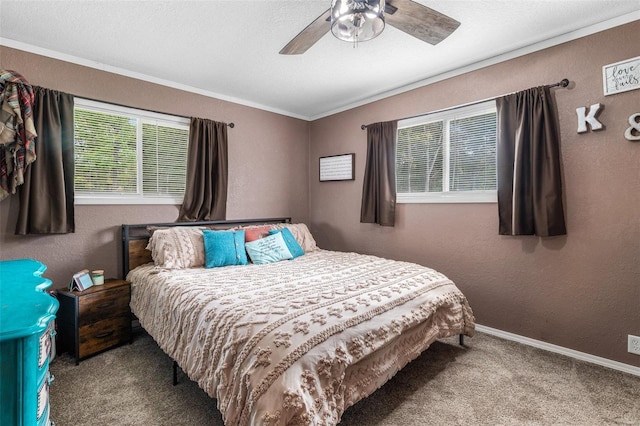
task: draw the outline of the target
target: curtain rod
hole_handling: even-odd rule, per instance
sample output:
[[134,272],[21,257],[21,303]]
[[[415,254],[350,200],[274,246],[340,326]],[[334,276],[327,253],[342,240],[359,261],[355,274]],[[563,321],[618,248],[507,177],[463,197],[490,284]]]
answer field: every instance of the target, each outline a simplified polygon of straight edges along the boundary
[[[72,96],[96,102],[107,103],[118,106],[126,108],[131,108],[159,114],[168,115],[189,119],[193,118],[178,114],[163,112],[155,110],[144,108],[134,107],[117,103],[94,99],[83,96],[78,96],[74,95]],[[232,122],[230,123],[222,123],[230,128],[234,128],[235,124]]]
[[[426,113],[401,118],[396,120],[403,120],[415,118],[431,114],[443,112],[456,109],[481,103],[496,99],[500,97],[509,95],[518,92],[509,93],[485,99],[451,107],[438,110]],[[565,78],[559,82],[543,86],[548,88],[561,87],[565,88],[570,84],[569,80]],[[373,123],[366,125],[361,125],[361,129],[364,130]]]
[[[186,116],[178,114],[163,112],[149,109],[145,108],[134,107],[127,105],[111,102],[109,102],[102,100],[91,98],[84,96],[80,96],[70,93],[72,96],[83,99],[91,101],[105,103],[121,107],[137,109],[149,112],[166,115],[171,115],[182,118],[191,119],[191,117]],[[222,123],[233,129],[236,125],[232,122],[230,123]]]

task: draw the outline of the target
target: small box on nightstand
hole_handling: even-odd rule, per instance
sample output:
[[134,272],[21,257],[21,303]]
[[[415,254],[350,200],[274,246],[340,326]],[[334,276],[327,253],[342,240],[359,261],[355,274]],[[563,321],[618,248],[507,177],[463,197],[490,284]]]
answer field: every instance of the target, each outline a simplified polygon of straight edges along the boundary
[[83,291],[57,290],[56,295],[61,305],[57,317],[60,348],[60,352],[67,351],[75,357],[76,365],[83,359],[117,345],[131,341],[130,283],[126,280],[114,279],[107,279],[104,284],[95,286]]

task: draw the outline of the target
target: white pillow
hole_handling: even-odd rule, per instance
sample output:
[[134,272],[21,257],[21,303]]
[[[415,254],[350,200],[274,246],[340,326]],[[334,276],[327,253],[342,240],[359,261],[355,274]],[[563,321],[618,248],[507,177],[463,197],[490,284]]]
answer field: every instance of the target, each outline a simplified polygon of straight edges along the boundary
[[317,245],[315,240],[305,223],[299,223],[297,224],[277,224],[273,227],[276,229],[289,228],[289,229],[300,246],[301,246],[305,253],[313,251],[317,249]]
[[281,233],[277,233],[245,244],[246,250],[253,264],[265,264],[294,258],[287,246]]
[[165,229],[159,229],[154,231],[146,248],[151,251],[154,264],[161,267],[175,269],[179,269],[197,267],[204,267],[205,255],[202,229],[190,227],[182,227],[178,226]]

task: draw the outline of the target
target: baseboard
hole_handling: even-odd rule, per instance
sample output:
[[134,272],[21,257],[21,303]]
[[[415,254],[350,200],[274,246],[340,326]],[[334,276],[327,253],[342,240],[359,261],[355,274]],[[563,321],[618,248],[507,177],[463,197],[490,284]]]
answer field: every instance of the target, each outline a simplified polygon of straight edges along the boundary
[[507,340],[513,341],[544,350],[602,366],[640,377],[640,368],[627,364],[592,355],[545,342],[533,339],[482,325],[476,324],[476,330],[480,332],[498,337]]

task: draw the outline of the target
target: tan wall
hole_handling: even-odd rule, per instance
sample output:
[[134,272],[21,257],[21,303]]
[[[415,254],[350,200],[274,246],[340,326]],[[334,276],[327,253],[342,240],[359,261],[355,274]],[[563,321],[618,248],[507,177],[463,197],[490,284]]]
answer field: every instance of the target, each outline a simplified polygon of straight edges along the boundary
[[[308,222],[308,186],[309,122],[109,73],[0,46],[0,68],[14,70],[24,75],[32,84],[103,101],[187,116],[194,116],[235,123],[235,127],[229,130],[229,190],[227,208],[227,219],[290,216],[296,221]],[[120,269],[120,224],[127,223],[171,222],[177,218],[178,206],[96,206],[76,205],[76,233],[65,235],[31,236],[15,236],[14,232],[19,202],[16,194],[0,202],[0,260],[30,257],[40,260],[48,266],[47,277],[53,279],[55,287],[65,286],[73,273],[84,268],[105,270],[107,276],[116,276]]]
[[[311,184],[311,225],[320,247],[363,252],[415,262],[434,267],[451,277],[468,297],[480,324],[640,367],[640,356],[627,353],[627,334],[640,335],[640,144],[626,141],[623,136],[629,115],[640,112],[640,90],[603,97],[601,66],[637,56],[637,36],[640,32],[640,21],[462,75],[313,122],[311,128],[310,180]],[[497,204],[402,204],[398,206],[396,227],[390,228],[358,223],[366,148],[366,132],[360,129],[360,125],[410,116],[475,101],[534,86],[557,82],[566,77],[572,81],[570,89],[555,89],[561,132],[568,236],[545,239],[534,237],[503,237],[498,235]],[[318,183],[318,158],[322,156],[356,152],[356,181]],[[605,106],[599,117],[606,127],[603,131],[577,135],[576,108],[600,102]]]

